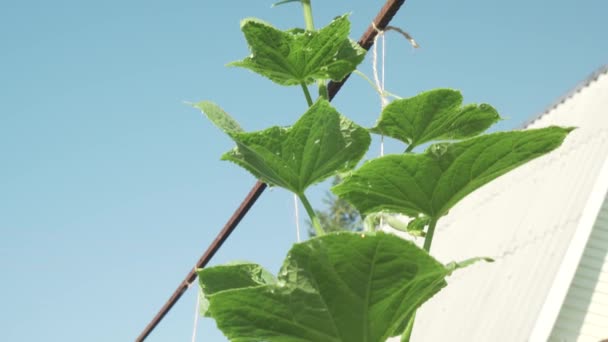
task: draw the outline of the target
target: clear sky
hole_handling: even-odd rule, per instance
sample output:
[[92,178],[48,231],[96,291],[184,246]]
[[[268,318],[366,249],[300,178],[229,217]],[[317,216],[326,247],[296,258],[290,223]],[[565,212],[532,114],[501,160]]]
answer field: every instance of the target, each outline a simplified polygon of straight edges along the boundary
[[[226,1],[166,1],[0,0],[0,341],[130,341],[136,337],[184,277],[256,180],[235,165],[218,160],[234,144],[184,101],[214,100],[240,121],[247,131],[293,123],[307,106],[299,88],[282,88],[245,70],[224,67],[225,63],[245,57],[249,53],[239,30],[239,20],[253,15],[282,28],[304,25],[299,4],[291,4],[271,9],[272,0]],[[437,87],[460,88],[467,102],[486,102],[494,105],[505,118],[498,129],[512,129],[547,106],[608,61],[608,47],[606,43],[608,2],[604,0],[489,0],[408,0],[392,23],[411,33],[422,47],[415,51],[396,33],[387,35],[387,89],[404,97]],[[265,193],[212,263],[249,259],[276,271],[295,236],[291,195],[279,188]],[[340,111],[368,128],[376,120],[380,105],[372,89],[360,78],[352,77],[334,101]],[[336,15],[351,12],[352,36],[357,40],[385,1],[312,1],[317,26],[325,25]],[[190,341],[196,291],[190,291],[154,332],[148,341]],[[226,342],[209,319],[200,322],[199,341]],[[325,185],[314,188],[311,196],[318,208]],[[370,74],[369,59],[360,68]]]

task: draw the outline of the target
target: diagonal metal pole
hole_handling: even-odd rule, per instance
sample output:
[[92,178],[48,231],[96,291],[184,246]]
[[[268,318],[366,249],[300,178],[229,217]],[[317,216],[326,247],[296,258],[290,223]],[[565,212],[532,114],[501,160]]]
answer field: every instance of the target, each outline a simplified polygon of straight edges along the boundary
[[[196,269],[203,268],[220,248],[267,187],[264,183],[257,181],[246,197],[230,218],[205,252],[179,285],[172,295],[136,339],[135,342],[143,342],[194,282],[197,278]],[[375,38],[378,33],[377,29],[382,30],[386,27],[394,16],[405,2],[405,0],[388,0],[377,15],[373,22],[367,29],[358,42],[360,46],[367,50],[372,46]],[[330,82],[328,85],[328,92],[330,100],[333,99],[350,75],[348,75],[345,79],[340,82]]]
[[[359,45],[366,50],[370,49],[374,42],[374,40],[378,33],[378,30],[384,30],[388,25],[394,16],[405,2],[405,0],[388,0],[374,19],[373,24],[370,24],[367,29],[361,37],[358,42]],[[328,90],[330,101],[334,97],[341,88],[343,84],[347,81],[350,76],[350,73],[340,82],[330,82],[328,85]]]

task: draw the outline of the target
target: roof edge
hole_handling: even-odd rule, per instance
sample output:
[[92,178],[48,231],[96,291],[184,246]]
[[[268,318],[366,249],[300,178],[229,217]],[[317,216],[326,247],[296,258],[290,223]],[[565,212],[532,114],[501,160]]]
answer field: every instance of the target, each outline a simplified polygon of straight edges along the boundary
[[587,87],[593,83],[601,76],[608,73],[608,63],[599,68],[582,81],[578,83],[575,87],[560,97],[550,105],[542,112],[536,115],[529,119],[520,126],[521,129],[525,129],[535,122],[543,117],[556,108],[564,103],[582,90]]

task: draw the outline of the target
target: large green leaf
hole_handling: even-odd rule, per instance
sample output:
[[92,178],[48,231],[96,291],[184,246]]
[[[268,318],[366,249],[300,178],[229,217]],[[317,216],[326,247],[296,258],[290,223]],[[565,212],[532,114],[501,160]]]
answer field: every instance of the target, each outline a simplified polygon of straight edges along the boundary
[[471,137],[481,133],[498,121],[500,117],[494,108],[486,104],[461,106],[463,98],[460,92],[452,89],[437,89],[422,93],[412,98],[395,100],[385,107],[377,124],[370,131],[392,137],[407,143],[410,149],[421,144],[432,141],[461,139]]
[[371,139],[368,131],[340,115],[326,100],[320,99],[291,127],[273,127],[259,132],[245,133],[239,131],[238,124],[217,106],[209,102],[202,102],[197,105],[216,125],[226,132],[237,143],[237,147],[223,155],[222,159],[231,161],[250,171],[254,176],[271,185],[280,186],[300,195],[310,185],[321,181],[337,173],[352,169],[364,155],[369,146]]
[[422,214],[435,218],[442,216],[461,199],[476,189],[520,165],[549,152],[558,147],[571,129],[558,127],[551,127],[542,129],[495,133],[451,144],[447,143],[432,145],[422,154],[390,155],[373,160],[365,164],[340,184],[332,188],[335,194],[351,203],[363,214],[386,211],[402,213],[412,217]]
[[350,23],[346,14],[335,19],[327,26],[317,31],[307,31],[296,29],[281,31],[266,23],[257,19],[247,19],[242,22],[241,28],[250,47],[251,55],[243,60],[231,63],[228,65],[247,68],[281,85],[289,85],[310,84],[319,79],[330,79],[338,82],[354,70],[364,60],[365,50],[348,38]]
[[218,326],[231,341],[301,342],[305,341],[326,342],[384,342],[388,337],[399,335],[407,318],[422,304],[446,285],[445,277],[461,265],[455,264],[445,267],[411,242],[383,233],[335,233],[294,245],[286,259],[275,284],[261,284],[257,281],[246,282],[238,281],[236,286],[232,286],[234,275],[225,268],[217,270],[211,268],[199,270],[200,281],[203,288],[226,281],[230,285],[221,285],[225,290],[205,293],[210,303],[208,314],[216,320]]

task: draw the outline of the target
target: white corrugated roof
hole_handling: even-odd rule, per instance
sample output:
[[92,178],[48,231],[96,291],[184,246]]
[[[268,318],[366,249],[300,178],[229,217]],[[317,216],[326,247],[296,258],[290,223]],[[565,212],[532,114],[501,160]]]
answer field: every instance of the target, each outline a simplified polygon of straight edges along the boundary
[[446,262],[478,256],[490,256],[496,259],[495,263],[487,264],[481,263],[455,273],[448,281],[449,285],[419,310],[412,341],[516,342],[521,341],[546,341],[566,293],[608,187],[608,68],[603,68],[556,105],[528,124],[529,129],[556,125],[577,127],[558,150],[521,167],[478,190],[459,204],[439,222],[431,253],[441,261]]

